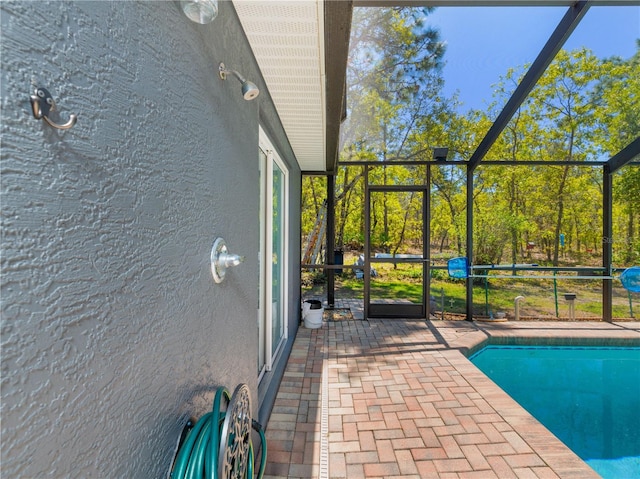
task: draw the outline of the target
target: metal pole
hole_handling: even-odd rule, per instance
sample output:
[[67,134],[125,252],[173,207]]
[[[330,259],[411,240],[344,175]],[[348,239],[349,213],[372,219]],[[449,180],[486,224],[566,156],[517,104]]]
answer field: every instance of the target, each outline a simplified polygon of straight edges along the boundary
[[364,319],[367,320],[369,316],[370,289],[370,281],[371,277],[370,272],[371,265],[370,264],[370,204],[369,177],[369,165],[364,166],[364,185],[365,189],[364,210],[364,262],[363,269],[364,277],[363,301]]
[[[334,175],[327,175],[327,198],[326,221],[326,263],[329,265],[335,265],[335,209],[335,179]],[[327,302],[329,307],[333,308],[335,304],[335,270],[330,268],[327,272]]]
[[[603,166],[603,239],[602,243],[603,249],[602,258],[605,276],[611,276],[612,254],[613,238],[612,240],[613,230],[612,223],[613,181],[610,166],[607,164]],[[604,321],[612,321],[613,280],[609,279],[604,279],[602,283],[602,312]]]
[[556,318],[559,318],[559,311],[558,300],[557,285],[557,281],[555,277],[556,276],[556,272],[554,270],[554,281],[553,279],[554,287],[554,292],[555,306]]
[[487,277],[483,278],[485,279],[485,304],[485,314],[488,318],[489,314],[488,297],[488,275],[487,273]]
[[426,297],[424,298],[426,309],[426,319],[430,319],[432,313],[431,308],[431,256],[430,235],[431,205],[430,196],[431,174],[431,166],[427,165],[426,169],[427,177],[427,184],[423,194],[423,207],[425,210],[423,214],[423,256],[427,261],[423,263],[423,273],[426,283],[424,287],[426,290]]
[[[466,207],[467,211],[466,224],[466,246],[469,265],[473,265],[473,192],[474,188],[473,183],[473,169],[471,166],[467,166],[466,193]],[[466,280],[466,320],[472,321],[473,303],[473,278],[467,277]]]

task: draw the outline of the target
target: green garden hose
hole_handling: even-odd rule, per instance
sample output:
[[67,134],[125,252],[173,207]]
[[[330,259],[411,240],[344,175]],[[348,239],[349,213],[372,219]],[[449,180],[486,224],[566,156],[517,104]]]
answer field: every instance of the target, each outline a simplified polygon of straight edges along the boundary
[[[227,416],[228,411],[232,416],[236,411],[233,406],[237,405],[236,396],[241,396],[244,391],[246,404],[240,404],[240,408],[248,405],[240,416],[240,420],[248,423],[250,411],[246,411],[250,406],[248,399],[248,390],[245,385],[239,385],[232,397],[224,387],[217,389],[213,404],[213,410],[200,418],[192,429],[188,431],[178,450],[170,477],[174,479],[221,479],[225,476],[240,479],[253,479],[254,473],[254,452],[250,430],[244,430],[235,423],[231,423],[238,418]],[[251,419],[251,428],[259,434],[262,445],[260,465],[258,471],[258,479],[263,477],[266,464],[267,446],[263,427],[257,422]],[[221,460],[226,463],[226,457],[227,448],[232,451],[231,464],[221,464]],[[221,411],[223,398],[227,405],[227,410]],[[222,474],[221,470],[227,470],[228,466],[233,470]]]

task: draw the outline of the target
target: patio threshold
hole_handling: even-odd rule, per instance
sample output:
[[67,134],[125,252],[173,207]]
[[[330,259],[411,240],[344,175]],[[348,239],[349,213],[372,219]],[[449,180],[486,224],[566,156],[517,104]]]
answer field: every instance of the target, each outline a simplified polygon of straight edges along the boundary
[[579,478],[600,477],[593,470],[469,361],[464,354],[489,338],[573,338],[582,341],[597,337],[620,341],[640,341],[640,322],[605,323],[601,322],[531,322],[477,323],[463,321],[363,320],[326,321],[320,329],[299,329],[267,428],[268,452],[267,478],[497,478],[520,477]]

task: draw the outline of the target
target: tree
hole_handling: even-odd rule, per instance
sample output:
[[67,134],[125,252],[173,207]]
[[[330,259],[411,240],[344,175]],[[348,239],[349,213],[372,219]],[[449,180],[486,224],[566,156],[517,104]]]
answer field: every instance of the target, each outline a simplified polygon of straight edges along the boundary
[[[544,153],[548,158],[568,161],[585,160],[590,157],[594,157],[593,136],[595,121],[594,115],[597,104],[589,93],[595,82],[601,76],[601,65],[597,58],[588,50],[582,49],[570,53],[564,50],[560,51],[532,92],[527,103],[532,115],[543,128],[540,139],[545,146]],[[559,246],[559,239],[562,228],[571,179],[574,173],[570,164],[559,168],[546,168],[546,179],[551,187],[548,197],[554,204],[556,213],[553,235],[553,264],[558,266]]]
[[[426,8],[354,8],[347,77],[348,116],[342,130],[343,147],[355,144],[377,151],[380,159],[384,161],[384,155],[392,151],[397,156],[399,145],[406,136],[407,112],[411,110],[416,98],[421,104],[441,88],[441,59],[444,52],[444,44],[438,40],[438,31],[424,26],[424,19],[432,9]],[[404,134],[395,130],[405,130]]]
[[[438,40],[438,32],[425,26],[424,19],[432,9],[426,8],[356,8],[353,15],[350,53],[347,74],[348,117],[342,128],[342,160],[359,159],[375,160],[385,163],[399,158],[416,156],[411,139],[418,127],[418,119],[426,117],[436,103],[442,84],[440,68],[445,45]],[[390,203],[387,197],[383,196],[372,204],[372,224],[381,231],[385,248],[390,250],[395,239],[408,234],[407,223],[410,219],[408,214],[405,221],[397,223],[396,206]],[[349,201],[353,189],[361,186],[361,172],[351,173],[345,169],[337,176],[336,187],[340,203],[337,245],[344,244],[348,216],[355,204]],[[384,168],[370,176],[384,184],[396,184],[405,173]]]
[[[640,40],[638,40],[636,53],[628,60],[615,57],[603,61],[603,71],[607,73],[601,76],[592,95],[599,105],[596,115],[597,127],[597,145],[605,158],[611,157],[640,135]],[[614,238],[604,239],[604,241],[613,241],[614,258],[627,265],[636,264],[640,261],[640,233],[637,226],[640,221],[640,167],[630,165],[617,172],[614,181],[614,199],[620,206],[619,211],[621,220],[614,223]]]

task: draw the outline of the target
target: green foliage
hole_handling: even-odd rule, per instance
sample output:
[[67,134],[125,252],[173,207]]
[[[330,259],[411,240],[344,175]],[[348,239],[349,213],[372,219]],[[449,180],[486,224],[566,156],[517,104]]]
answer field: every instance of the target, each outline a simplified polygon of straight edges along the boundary
[[438,39],[438,31],[425,26],[423,20],[431,9],[425,8],[414,9],[408,8],[355,8],[353,14],[351,37],[350,66],[348,71],[350,87],[355,87],[360,90],[380,91],[382,96],[389,100],[406,101],[421,90],[427,83],[429,71],[440,69],[445,47]]
[[302,284],[305,286],[318,285],[323,284],[326,280],[326,275],[320,271],[305,271],[302,275]]
[[[561,51],[487,155],[487,159],[505,159],[521,161],[537,160],[583,161],[607,159],[639,135],[640,87],[637,53],[629,62],[619,59],[599,60],[590,51],[584,49],[571,52]],[[602,174],[600,168],[544,165],[524,167],[490,167],[478,169],[476,204],[479,220],[475,221],[476,261],[500,258],[506,246],[511,253],[511,262],[530,258],[523,248],[529,241],[536,244],[535,252],[543,255],[543,261],[555,265],[571,259],[585,260],[585,253],[602,251]],[[634,226],[638,221],[638,168],[630,166],[624,169],[615,185],[614,236],[622,241],[620,245],[614,244],[614,259],[629,264],[639,261],[633,250],[640,240],[640,234]],[[508,72],[496,89],[498,98],[509,95],[519,80],[519,68]],[[566,237],[565,248],[560,246],[560,233]]]
[[[597,264],[605,242],[612,242],[615,266],[640,264],[640,168],[636,165],[625,166],[614,176],[613,238],[602,238],[602,168],[589,166],[590,161],[608,159],[640,135],[640,47],[632,58],[599,59],[587,49],[560,52],[487,154],[485,159],[519,161],[523,166],[485,166],[481,162],[474,175],[474,263]],[[495,87],[495,95],[488,111],[470,111],[464,115],[457,113],[457,97],[443,98],[440,68],[445,50],[435,31],[425,28],[421,20],[429,11],[400,8],[354,9],[352,46],[348,74],[349,117],[343,128],[342,161],[379,161],[384,167],[370,169],[369,182],[379,185],[426,184],[426,167],[403,167],[391,165],[394,160],[431,159],[432,147],[449,146],[449,160],[468,160],[496,116],[525,73],[527,66],[511,68]],[[431,166],[430,225],[432,252],[440,251],[448,257],[466,254],[466,169],[448,161],[448,165]],[[373,194],[371,205],[373,250],[393,253],[412,252],[421,249],[421,205],[418,197],[407,194]],[[336,246],[363,250],[364,236],[364,174],[362,166],[340,166],[336,176]],[[324,196],[323,178],[303,179],[303,239],[314,222]],[[568,162],[555,166],[526,164],[549,160]],[[560,246],[560,234],[566,239],[564,247]]]

